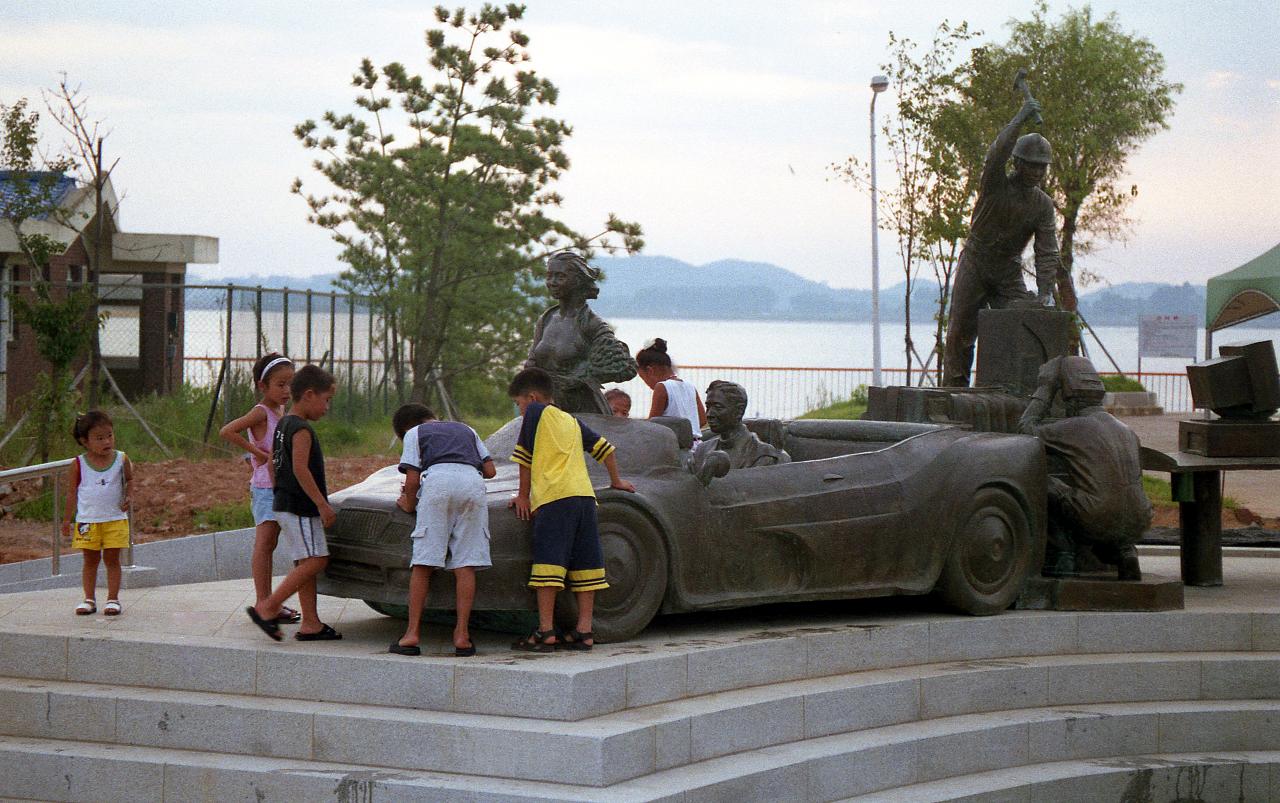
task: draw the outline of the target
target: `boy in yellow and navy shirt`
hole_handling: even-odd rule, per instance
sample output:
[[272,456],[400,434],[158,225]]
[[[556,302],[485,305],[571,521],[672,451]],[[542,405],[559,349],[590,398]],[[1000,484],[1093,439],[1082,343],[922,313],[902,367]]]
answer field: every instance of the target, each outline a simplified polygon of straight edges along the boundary
[[[553,387],[550,375],[538,368],[527,368],[515,376],[507,390],[524,418],[512,459],[519,465],[519,492],[510,504],[522,520],[533,519],[533,562],[529,584],[536,592],[539,619],[538,630],[512,645],[514,649],[546,653],[556,648],[588,650],[593,646],[592,617],[595,592],[608,588],[597,526],[595,494],[585,464],[586,452],[606,467],[613,488],[634,493],[635,486],[619,477],[612,444],[569,414],[553,406]],[[576,629],[559,637],[554,630],[553,616],[555,595],[567,585],[577,595],[578,621]]]

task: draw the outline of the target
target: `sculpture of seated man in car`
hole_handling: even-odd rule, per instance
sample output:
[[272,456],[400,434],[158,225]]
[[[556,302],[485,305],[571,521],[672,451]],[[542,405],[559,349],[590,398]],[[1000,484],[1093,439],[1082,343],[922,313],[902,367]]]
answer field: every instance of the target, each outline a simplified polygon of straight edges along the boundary
[[723,476],[728,470],[772,465],[791,462],[790,456],[784,451],[762,441],[742,423],[747,405],[747,393],[743,387],[733,382],[717,380],[708,386],[705,396],[705,404],[708,428],[714,433],[695,447],[688,468],[706,483],[714,476]]
[[[1048,541],[1044,574],[1052,576],[1075,575],[1080,551],[1089,548],[1102,562],[1117,565],[1120,580],[1140,580],[1141,574],[1134,544],[1150,525],[1153,510],[1141,484],[1139,441],[1131,429],[1101,408],[1104,385],[1090,361],[1082,357],[1068,356],[1051,359],[1040,367],[1037,389],[1019,422],[1020,432],[1040,438],[1050,459],[1051,472],[1056,462],[1065,474],[1048,478]],[[1055,396],[1061,395],[1067,416],[1061,420],[1044,422]]]

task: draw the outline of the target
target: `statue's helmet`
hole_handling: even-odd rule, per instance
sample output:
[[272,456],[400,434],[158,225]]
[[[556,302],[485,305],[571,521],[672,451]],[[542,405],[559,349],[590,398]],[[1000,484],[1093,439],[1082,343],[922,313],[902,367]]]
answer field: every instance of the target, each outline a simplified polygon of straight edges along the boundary
[[1086,406],[1100,405],[1106,392],[1101,378],[1092,364],[1087,358],[1076,356],[1067,356],[1062,358],[1060,366],[1060,388],[1064,400]]
[[1013,157],[1029,162],[1048,165],[1052,160],[1052,150],[1048,140],[1038,133],[1029,133],[1018,138],[1012,153]]

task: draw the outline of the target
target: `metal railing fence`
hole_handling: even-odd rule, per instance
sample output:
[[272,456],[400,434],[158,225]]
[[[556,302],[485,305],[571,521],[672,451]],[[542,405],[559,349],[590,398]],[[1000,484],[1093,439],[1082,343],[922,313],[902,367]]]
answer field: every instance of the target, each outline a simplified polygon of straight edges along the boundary
[[[692,383],[702,395],[709,383],[716,379],[736,382],[746,389],[748,396],[748,417],[790,418],[818,408],[849,399],[858,388],[872,385],[872,368],[756,367],[712,365],[682,365],[677,368],[681,378]],[[1126,375],[1143,383],[1148,390],[1156,393],[1159,403],[1169,413],[1189,413],[1193,409],[1189,385],[1185,373],[1145,373]],[[923,374],[925,385],[932,386],[935,373],[918,369],[889,368],[881,370],[885,385],[918,385]],[[652,397],[651,390],[637,378],[617,385],[631,395],[633,416],[647,416]]]
[[[62,508],[67,479],[66,475],[76,458],[71,458],[7,470],[0,471],[0,484],[49,478],[52,508],[51,557],[51,574],[55,576],[60,575],[60,561],[62,548],[63,528],[66,511]],[[133,566],[133,529],[132,512],[129,511],[129,543],[121,566]]]
[[[181,294],[181,315],[164,320],[164,337],[181,338],[181,381],[196,387],[213,387],[222,375],[223,418],[227,420],[255,397],[250,368],[260,355],[275,350],[299,361],[320,363],[336,375],[340,387],[332,405],[333,414],[347,418],[388,412],[405,399],[397,389],[407,387],[411,354],[408,340],[392,332],[389,322],[369,297],[343,293],[243,285],[147,283],[138,275],[104,277],[100,286],[101,308],[109,314],[100,337],[102,355],[109,365],[126,365],[139,361],[143,336],[156,337],[155,331],[142,332],[141,315],[145,301],[159,292]],[[748,390],[750,416],[788,417],[849,398],[859,386],[871,385],[871,368],[774,367],[691,365],[680,367],[680,375],[702,391],[714,378],[736,381]],[[1154,393],[1167,412],[1185,413],[1193,409],[1185,373],[1129,373]],[[882,371],[885,384],[933,384],[934,373],[917,369],[887,368]],[[647,413],[651,392],[638,378],[621,385],[633,398],[633,410]]]
[[[142,281],[141,275],[103,276],[99,284],[100,310],[107,315],[98,339],[104,363],[117,373],[141,366],[144,357],[163,353],[166,371],[180,352],[179,381],[198,387],[214,387],[221,373],[236,397],[253,398],[251,367],[260,355],[276,350],[300,363],[310,362],[322,365],[337,376],[339,389],[331,408],[335,414],[349,418],[387,410],[400,401],[398,389],[406,385],[411,357],[407,341],[396,332],[371,298],[354,294],[228,284],[186,284]],[[35,283],[9,281],[4,289],[20,291]],[[82,282],[54,283],[55,292],[65,286],[83,286]],[[147,315],[157,304],[165,313]]]

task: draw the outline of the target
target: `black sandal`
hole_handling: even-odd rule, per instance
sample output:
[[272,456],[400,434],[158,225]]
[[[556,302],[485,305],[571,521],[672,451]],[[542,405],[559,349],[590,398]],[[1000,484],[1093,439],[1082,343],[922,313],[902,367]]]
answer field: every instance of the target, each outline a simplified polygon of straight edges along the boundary
[[582,632],[577,630],[573,630],[563,634],[556,646],[560,649],[578,651],[591,651],[594,645],[585,643],[586,640],[590,639],[594,642],[594,635],[592,631]]
[[471,657],[477,654],[474,642],[465,647],[459,647],[455,646],[455,651],[454,653],[455,657]]
[[257,627],[259,627],[264,633],[275,641],[281,641],[282,637],[279,626],[275,621],[269,621],[265,619],[259,614],[254,606],[249,606],[246,610],[249,617]]
[[328,624],[323,624],[322,630],[314,633],[298,633],[294,635],[295,640],[304,642],[315,641],[323,641],[338,640],[342,639],[342,635]]
[[300,612],[286,606],[281,608],[280,612],[275,619],[276,624],[296,624],[301,621],[302,617]]
[[544,631],[535,629],[530,635],[513,643],[511,647],[515,650],[542,653],[548,653],[556,650],[556,644],[547,643],[547,639],[556,637],[555,628]]
[[405,656],[421,656],[421,648],[417,645],[412,645],[406,646],[400,645],[398,640],[391,644],[388,650],[389,653]]

